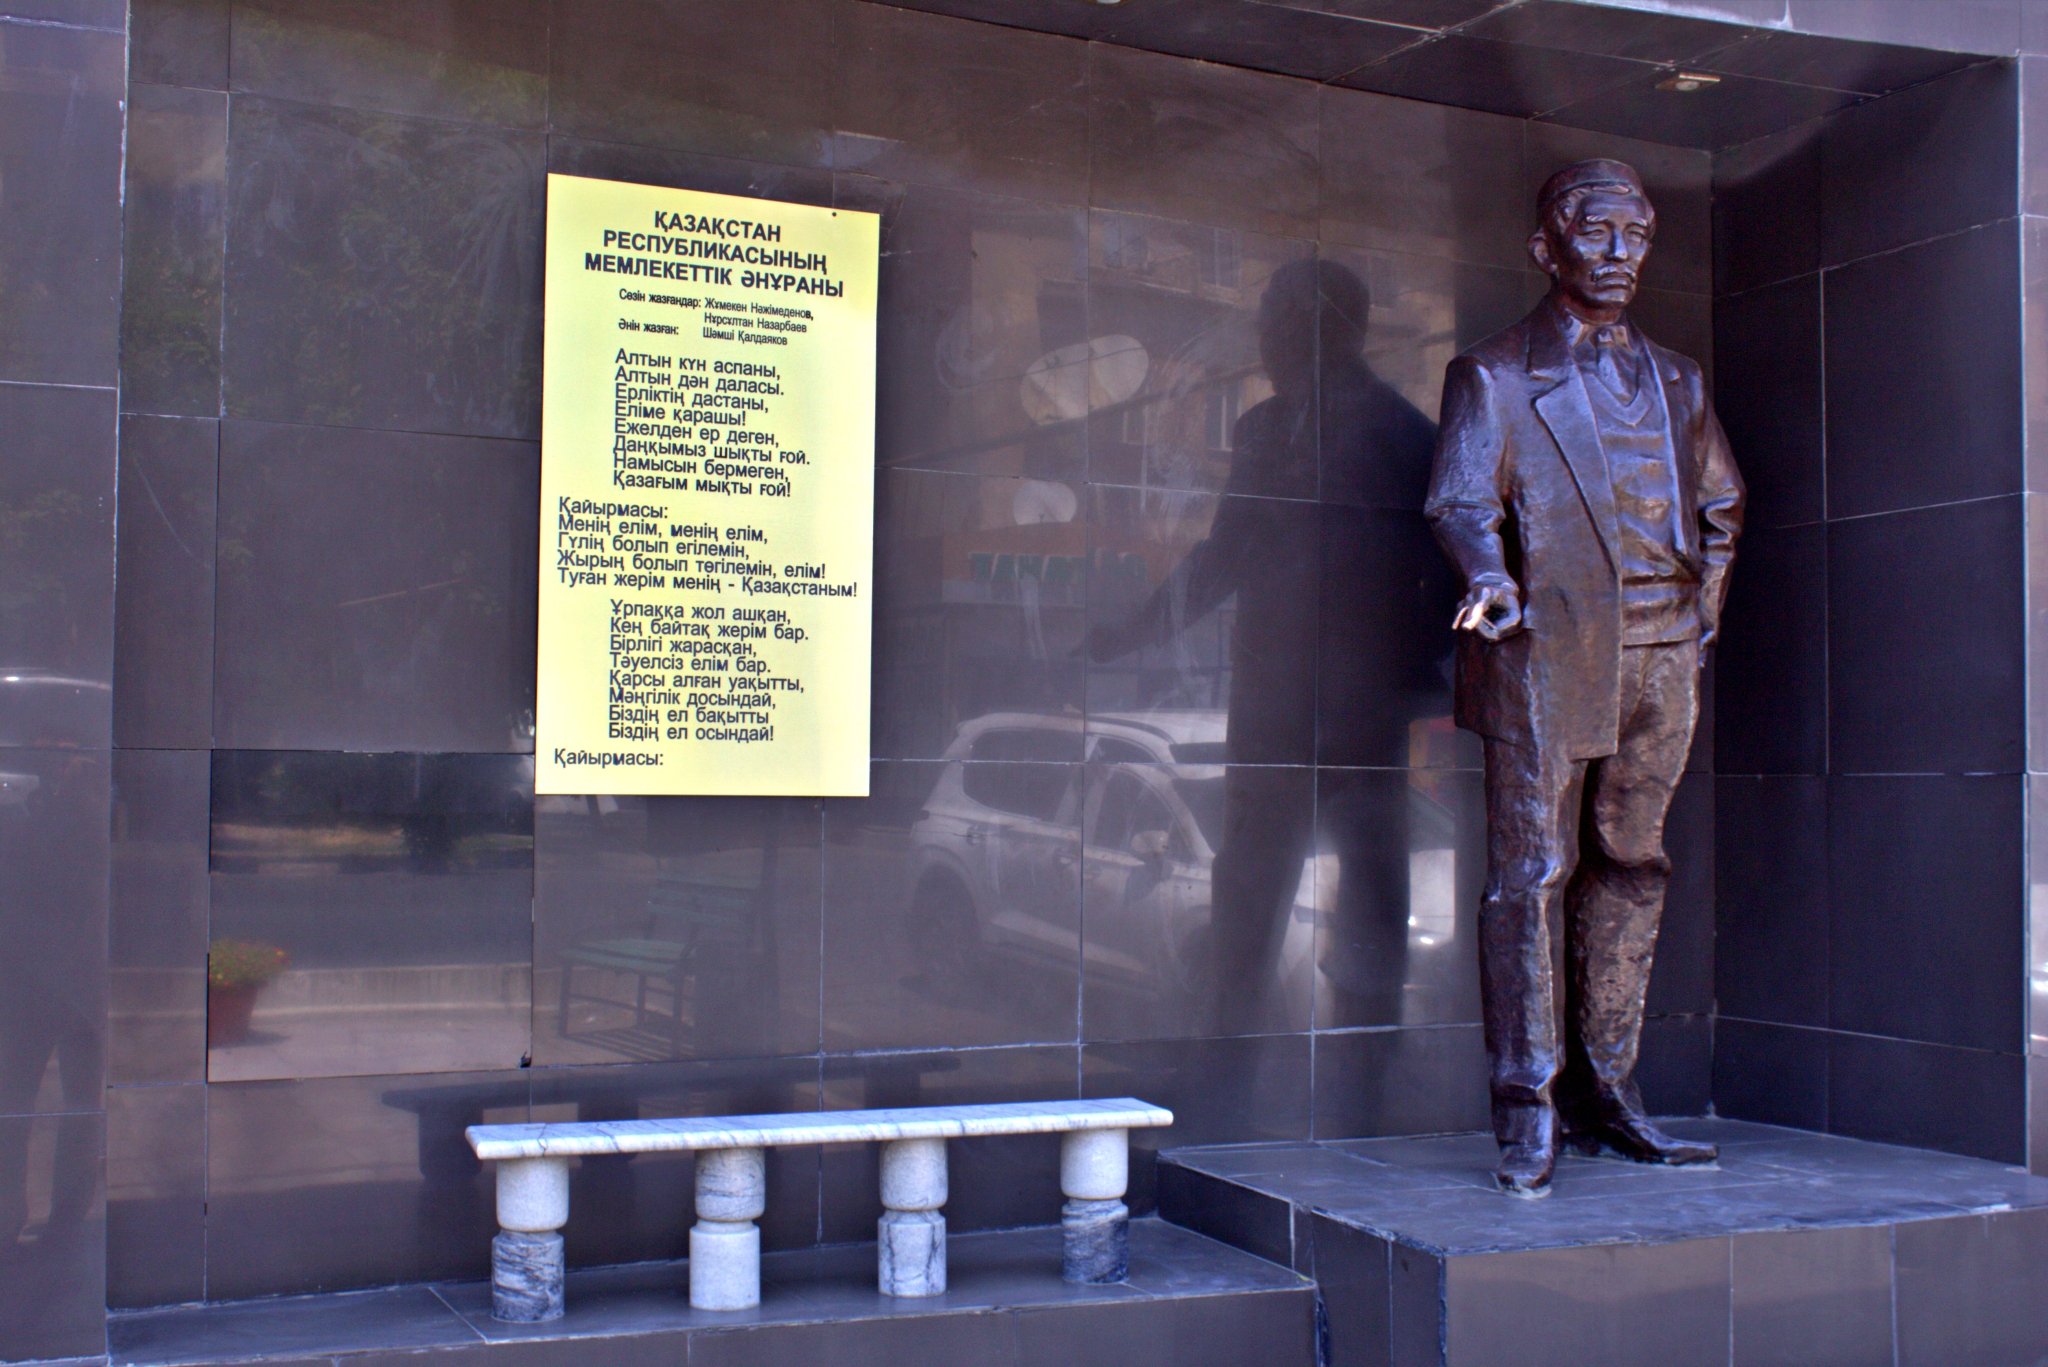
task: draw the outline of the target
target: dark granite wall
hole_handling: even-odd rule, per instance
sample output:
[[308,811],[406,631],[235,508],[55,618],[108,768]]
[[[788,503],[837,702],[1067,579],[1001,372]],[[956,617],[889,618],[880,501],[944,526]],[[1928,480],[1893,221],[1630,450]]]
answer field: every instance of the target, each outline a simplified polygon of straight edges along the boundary
[[[1679,868],[1653,990],[1643,1076],[1654,1108],[1723,1111],[2015,1158],[2024,1139],[2023,918],[2022,589],[2031,506],[2018,462],[2020,248],[2010,66],[1977,69],[1721,156],[1259,71],[850,0],[580,4],[565,0],[136,0],[131,28],[123,230],[118,2],[0,0],[0,398],[12,447],[0,628],[28,686],[0,703],[0,739],[35,786],[0,776],[0,916],[22,986],[0,1038],[0,1174],[26,1168],[25,1308],[0,1304],[0,1358],[99,1352],[99,1145],[106,1134],[106,1297],[126,1306],[483,1273],[492,1211],[464,1123],[1138,1093],[1178,1110],[1170,1144],[1477,1128],[1485,1115],[1470,924],[1483,862],[1474,746],[1448,726],[1442,565],[1416,514],[1414,412],[1433,420],[1443,363],[1541,294],[1522,250],[1533,187],[1568,159],[1621,155],[1645,170],[1663,219],[1638,316],[1654,336],[1713,365],[1757,510],[1720,673],[1720,743],[1706,727],[1670,829]],[[542,194],[547,170],[871,209],[884,214],[873,793],[866,801],[541,798],[530,784]],[[1253,315],[1274,271],[1317,258],[1370,288],[1369,366],[1397,400],[1354,375],[1325,383],[1324,433],[1266,469],[1233,421],[1266,396]],[[689,1162],[640,1158],[579,1168],[570,1255],[581,1264],[676,1255],[688,1228]],[[874,1154],[862,1146],[773,1156],[769,1246],[872,1237]],[[962,1229],[1051,1219],[1055,1146],[1031,1139],[960,1146],[948,1218]],[[1077,648],[1121,628],[1210,532],[1239,539],[1239,598],[1183,607],[1142,649],[1089,663]],[[1146,356],[1143,387],[1095,413],[1029,383],[1034,360],[1094,337],[1132,338]],[[288,951],[244,1035],[219,996],[208,1047],[207,946],[226,939]],[[1412,52],[1363,84],[1469,49],[1411,93],[1489,100],[1484,57],[1533,38],[1503,16],[1497,33]],[[1273,957],[1211,952],[1204,910],[1219,884],[1272,909]],[[604,970],[604,940],[698,936],[680,992]],[[972,861],[945,856],[935,809],[982,813]],[[738,933],[704,934],[706,885],[744,887]],[[1641,93],[1586,120],[1652,132]],[[1727,20],[1784,24],[1785,4],[1726,0]],[[1167,826],[1167,862],[1127,857],[1129,835]],[[1980,282],[1960,310],[1928,290],[1939,271]],[[1482,0],[1416,1],[1414,12],[1483,14]],[[1826,32],[1861,15],[1794,0]],[[1810,51],[1756,39],[1762,70]],[[1267,861],[1215,859],[1232,829]],[[1763,82],[1713,116],[1739,128]],[[1346,428],[1362,394],[1387,421]]]
[[2040,557],[2024,443],[2021,219],[2018,212],[2019,63],[1986,64],[1715,157],[1718,405],[1752,487],[1751,524],[1728,608],[1728,644],[1719,662],[1716,766],[1719,905],[1714,1100],[1722,1114],[2022,1162],[2028,1157],[2025,1005],[2028,565]]
[[63,1358],[104,1354],[105,1216],[103,1189],[110,683],[114,645],[114,511],[121,255],[120,218],[125,3],[51,4],[0,2],[0,484],[0,947],[0,1360]]
[[[109,1296],[122,1305],[483,1274],[491,1203],[459,1130],[479,1118],[648,1115],[1133,1093],[1177,1108],[1172,1144],[1478,1127],[1485,1107],[1470,924],[1483,865],[1476,749],[1448,725],[1448,579],[1416,509],[1444,362],[1541,296],[1523,249],[1534,186],[1569,159],[1622,155],[1648,174],[1663,220],[1640,314],[1660,340],[1711,360],[1708,154],[850,0],[605,6],[470,0],[138,4],[132,49],[116,704]],[[548,170],[872,209],[884,215],[873,794],[867,801],[531,798],[542,196]],[[1231,446],[1237,418],[1267,395],[1252,317],[1275,269],[1318,258],[1370,288],[1369,366],[1328,383],[1327,434],[1292,446]],[[1701,1110],[1709,1090],[1714,799],[1705,743],[1672,825],[1679,865],[1643,1071],[1659,1109]],[[570,1253],[578,1263],[677,1255],[687,1234],[689,1163],[646,1159],[580,1168]],[[766,1228],[771,1246],[873,1236],[871,1151],[778,1151]],[[1052,1219],[1055,1145],[1024,1140],[962,1146],[949,1214],[957,1229]],[[1091,627],[1114,634],[1214,527],[1239,557],[1245,597],[1184,607],[1143,649],[1090,663],[1078,652]],[[1136,339],[1144,385],[1092,416],[1027,381],[1034,360],[1096,336]],[[225,939],[287,950],[245,1037],[206,1047],[206,950]],[[602,943],[655,930],[700,939],[680,993],[604,969]],[[1218,881],[1273,918],[1275,952],[1210,947],[1206,911]],[[688,900],[709,882],[744,886],[738,934],[705,933]],[[963,862],[931,810],[974,810],[985,837]],[[1129,854],[1130,837],[1167,825],[1175,847],[1159,864]],[[1248,855],[1215,871],[1230,827]]]

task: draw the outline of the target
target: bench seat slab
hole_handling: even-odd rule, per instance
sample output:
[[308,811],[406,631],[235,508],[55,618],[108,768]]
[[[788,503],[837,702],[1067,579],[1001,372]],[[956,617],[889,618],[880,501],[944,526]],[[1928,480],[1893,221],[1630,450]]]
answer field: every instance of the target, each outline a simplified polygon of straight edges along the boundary
[[487,1160],[838,1143],[1171,1126],[1172,1112],[1129,1097],[1052,1103],[1023,1103],[692,1118],[472,1126],[465,1132],[478,1158]]

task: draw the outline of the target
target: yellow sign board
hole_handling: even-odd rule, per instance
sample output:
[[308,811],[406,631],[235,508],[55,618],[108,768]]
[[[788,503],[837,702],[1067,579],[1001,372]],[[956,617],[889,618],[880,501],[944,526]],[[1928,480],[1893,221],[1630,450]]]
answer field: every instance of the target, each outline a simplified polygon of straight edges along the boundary
[[545,794],[866,795],[868,787],[874,466],[875,331],[879,220],[872,214],[550,174],[548,199],[535,791]]

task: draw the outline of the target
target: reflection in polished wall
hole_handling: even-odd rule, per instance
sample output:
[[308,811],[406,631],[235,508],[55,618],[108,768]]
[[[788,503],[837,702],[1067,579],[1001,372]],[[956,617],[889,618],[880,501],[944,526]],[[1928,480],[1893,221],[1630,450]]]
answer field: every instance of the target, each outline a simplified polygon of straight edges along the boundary
[[208,1079],[216,1081],[516,1067],[529,1052],[531,987],[532,769],[528,756],[358,755],[298,752],[220,751],[213,769]]
[[818,1048],[819,803],[813,799],[740,799],[547,796],[535,801],[535,1064],[544,1066],[811,1053]]
[[[114,1293],[125,1305],[482,1275],[490,1194],[459,1133],[482,1119],[587,1119],[1133,1094],[1176,1108],[1173,1144],[1408,1132],[1483,1124],[1441,1099],[1483,1094],[1470,930],[1481,860],[1476,746],[1450,727],[1446,567],[1418,512],[1444,362],[1535,298],[1520,206],[1556,163],[1602,153],[1642,166],[1666,216],[1647,289],[1673,319],[1705,319],[1706,155],[859,0],[623,0],[602,12],[545,0],[420,0],[404,5],[136,2],[132,61],[116,674],[87,648],[107,611],[90,580],[18,635],[45,670],[117,688],[116,741],[181,753],[122,756],[115,847],[109,1145]],[[872,211],[882,215],[871,797],[825,802],[530,794],[540,216],[546,170]],[[568,1255],[577,1265],[678,1256],[688,1240],[690,1161],[650,1156],[580,1164]],[[778,1151],[764,1236],[774,1248],[873,1236],[872,1148]],[[960,1147],[949,1217],[962,1230],[1050,1219],[1055,1145],[1030,1139]],[[31,430],[90,521],[92,452],[61,445],[94,394]],[[1676,936],[1669,1010],[1700,1011],[1709,938]],[[51,744],[103,738],[105,723],[45,711]],[[201,995],[209,946],[254,990]],[[1673,927],[1707,911],[1674,891]]]

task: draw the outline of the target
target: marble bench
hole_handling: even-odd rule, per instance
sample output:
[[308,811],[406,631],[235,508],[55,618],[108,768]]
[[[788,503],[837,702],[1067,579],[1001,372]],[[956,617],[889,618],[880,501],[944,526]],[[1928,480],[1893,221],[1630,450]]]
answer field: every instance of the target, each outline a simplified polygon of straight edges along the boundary
[[882,1214],[879,1222],[878,1281],[884,1295],[935,1296],[946,1289],[944,1204],[948,1194],[946,1140],[991,1135],[1061,1133],[1065,1280],[1095,1283],[1121,1281],[1128,1270],[1128,1211],[1122,1200],[1127,1186],[1129,1129],[1172,1125],[1172,1112],[1132,1098],[644,1120],[469,1126],[466,1135],[478,1159],[495,1162],[499,1233],[492,1242],[494,1317],[524,1323],[562,1315],[564,1260],[561,1229],[569,1217],[569,1159],[585,1156],[696,1150],[695,1225],[691,1228],[688,1259],[690,1303],[701,1310],[744,1310],[760,1302],[760,1234],[755,1221],[765,1210],[765,1151],[768,1147],[880,1141]]

